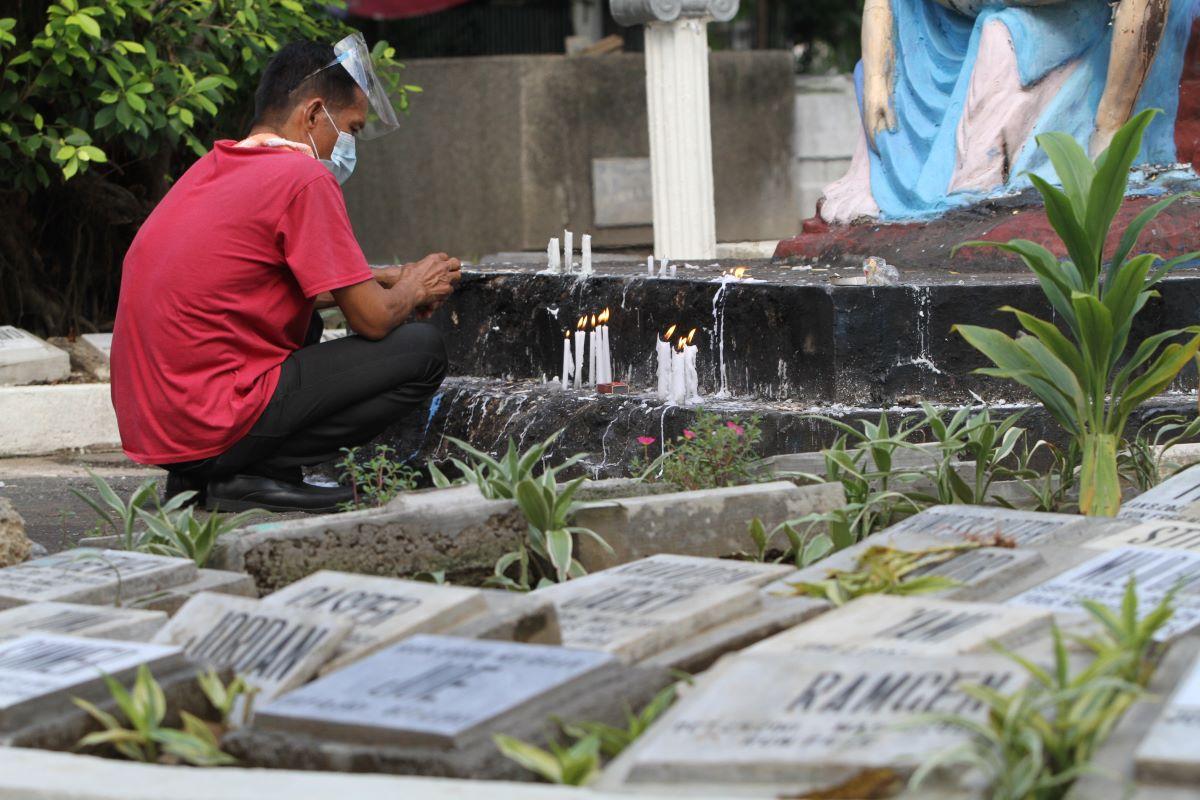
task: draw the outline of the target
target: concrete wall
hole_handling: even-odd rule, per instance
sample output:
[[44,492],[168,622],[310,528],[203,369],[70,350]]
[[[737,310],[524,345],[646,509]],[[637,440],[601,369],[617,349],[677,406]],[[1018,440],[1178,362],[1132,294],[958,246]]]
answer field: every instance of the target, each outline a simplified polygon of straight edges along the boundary
[[[409,61],[405,81],[424,87],[399,131],[381,139],[360,143],[359,168],[344,190],[357,235],[372,262],[410,259],[438,249],[469,257],[505,250],[540,250],[565,227],[593,234],[595,245],[650,245],[653,235],[650,226],[592,229],[592,158],[648,157],[644,65],[639,53],[595,57],[529,56]],[[794,179],[794,90],[790,53],[762,51],[712,53],[710,66],[717,233],[722,241],[781,238],[799,230]]]
[[817,202],[824,187],[847,173],[860,133],[861,125],[852,75],[833,76],[798,76],[795,80],[795,117],[793,150],[796,157],[796,190],[800,220],[815,216]]

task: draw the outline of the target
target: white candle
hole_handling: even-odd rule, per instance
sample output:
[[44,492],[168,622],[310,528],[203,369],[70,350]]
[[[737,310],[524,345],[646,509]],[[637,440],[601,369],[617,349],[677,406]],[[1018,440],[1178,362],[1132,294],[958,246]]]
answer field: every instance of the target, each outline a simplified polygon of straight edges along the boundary
[[668,400],[670,396],[671,356],[671,347],[670,340],[677,326],[672,325],[667,331],[663,337],[658,338],[656,343],[657,365],[657,394],[660,400]]
[[696,363],[697,361],[697,352],[698,348],[694,345],[687,345],[684,352],[685,360],[685,374],[686,384],[685,395],[689,403],[699,399],[698,376]]
[[570,388],[570,379],[574,369],[574,365],[572,353],[572,345],[570,332],[568,329],[565,333],[563,353],[561,383],[564,390]]
[[609,348],[609,331],[608,322],[610,318],[610,310],[606,307],[598,316],[599,327],[598,332],[598,383],[612,383],[611,356]]
[[665,258],[660,259],[659,277],[662,278],[667,276],[668,269],[669,263],[669,259]]
[[593,273],[591,243],[591,235],[585,234],[581,236],[582,258],[582,270],[585,275],[589,275]]
[[588,336],[590,352],[589,353],[589,362],[588,385],[593,386],[597,385],[598,355],[598,347],[597,343],[598,335],[595,314],[591,319],[591,329]]
[[555,237],[550,239],[547,249],[547,267],[550,272],[562,272],[559,238]]
[[677,265],[671,264],[669,267],[669,274],[671,278],[675,278],[676,276]]
[[585,333],[584,328],[585,322],[585,318],[581,317],[579,321],[575,335],[575,364],[573,374],[573,385],[576,390],[581,389],[584,362],[585,346]]
[[653,277],[654,273],[655,263],[653,255],[647,257],[647,272],[649,277]]
[[[687,400],[686,385],[686,354],[677,346],[672,348],[671,369],[670,402],[675,405],[684,406]],[[679,340],[681,345],[683,340]]]
[[606,324],[602,326],[603,350],[603,356],[602,369],[605,383],[611,383],[614,381],[612,369],[612,361],[610,343],[610,327]]
[[564,231],[564,270],[569,273],[573,271],[573,232],[569,231]]

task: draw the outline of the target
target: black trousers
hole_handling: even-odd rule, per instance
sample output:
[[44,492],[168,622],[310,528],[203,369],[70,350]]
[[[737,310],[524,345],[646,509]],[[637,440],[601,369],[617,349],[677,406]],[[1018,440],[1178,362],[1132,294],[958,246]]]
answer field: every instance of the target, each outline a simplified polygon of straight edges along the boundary
[[448,363],[442,334],[432,325],[418,322],[402,325],[377,342],[354,335],[320,344],[320,318],[315,315],[308,339],[311,343],[289,356],[282,364],[278,385],[264,412],[249,433],[222,454],[197,461],[162,465],[190,484],[243,473],[293,480],[299,478],[300,468],[340,458],[340,449],[362,445],[424,404],[440,388]]

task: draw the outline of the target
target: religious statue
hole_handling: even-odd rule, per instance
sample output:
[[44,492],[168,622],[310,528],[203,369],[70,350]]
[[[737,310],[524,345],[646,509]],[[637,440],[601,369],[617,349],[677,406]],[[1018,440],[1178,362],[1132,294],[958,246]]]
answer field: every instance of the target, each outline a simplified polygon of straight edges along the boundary
[[910,220],[935,217],[951,209],[1028,187],[1027,171],[1052,178],[1054,173],[1033,139],[1043,131],[1068,131],[1096,155],[1106,147],[1115,131],[1136,112],[1148,107],[1164,110],[1148,129],[1137,164],[1172,164],[1177,161],[1174,134],[1181,73],[1193,21],[1200,12],[1199,0],[1017,0],[866,0],[863,21],[863,58],[855,74],[863,134],[848,174],[826,188],[819,212],[825,223],[846,223],[857,219]]

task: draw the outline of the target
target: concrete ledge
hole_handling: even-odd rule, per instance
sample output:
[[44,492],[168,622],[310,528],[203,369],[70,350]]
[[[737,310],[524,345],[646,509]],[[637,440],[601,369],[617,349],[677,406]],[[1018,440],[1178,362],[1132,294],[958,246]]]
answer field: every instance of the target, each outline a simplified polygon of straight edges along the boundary
[[[189,768],[141,764],[79,755],[6,747],[0,749],[0,800],[231,800],[328,800],[333,797],[357,800],[395,800],[399,798],[420,798],[424,800],[470,800],[485,797],[489,800],[611,800],[631,797],[627,792],[619,794],[548,785],[372,775],[360,775],[234,768]],[[636,795],[651,800],[665,800],[666,795]]]
[[70,449],[119,446],[120,439],[108,384],[72,384],[51,386],[0,387],[0,457],[44,454]]

